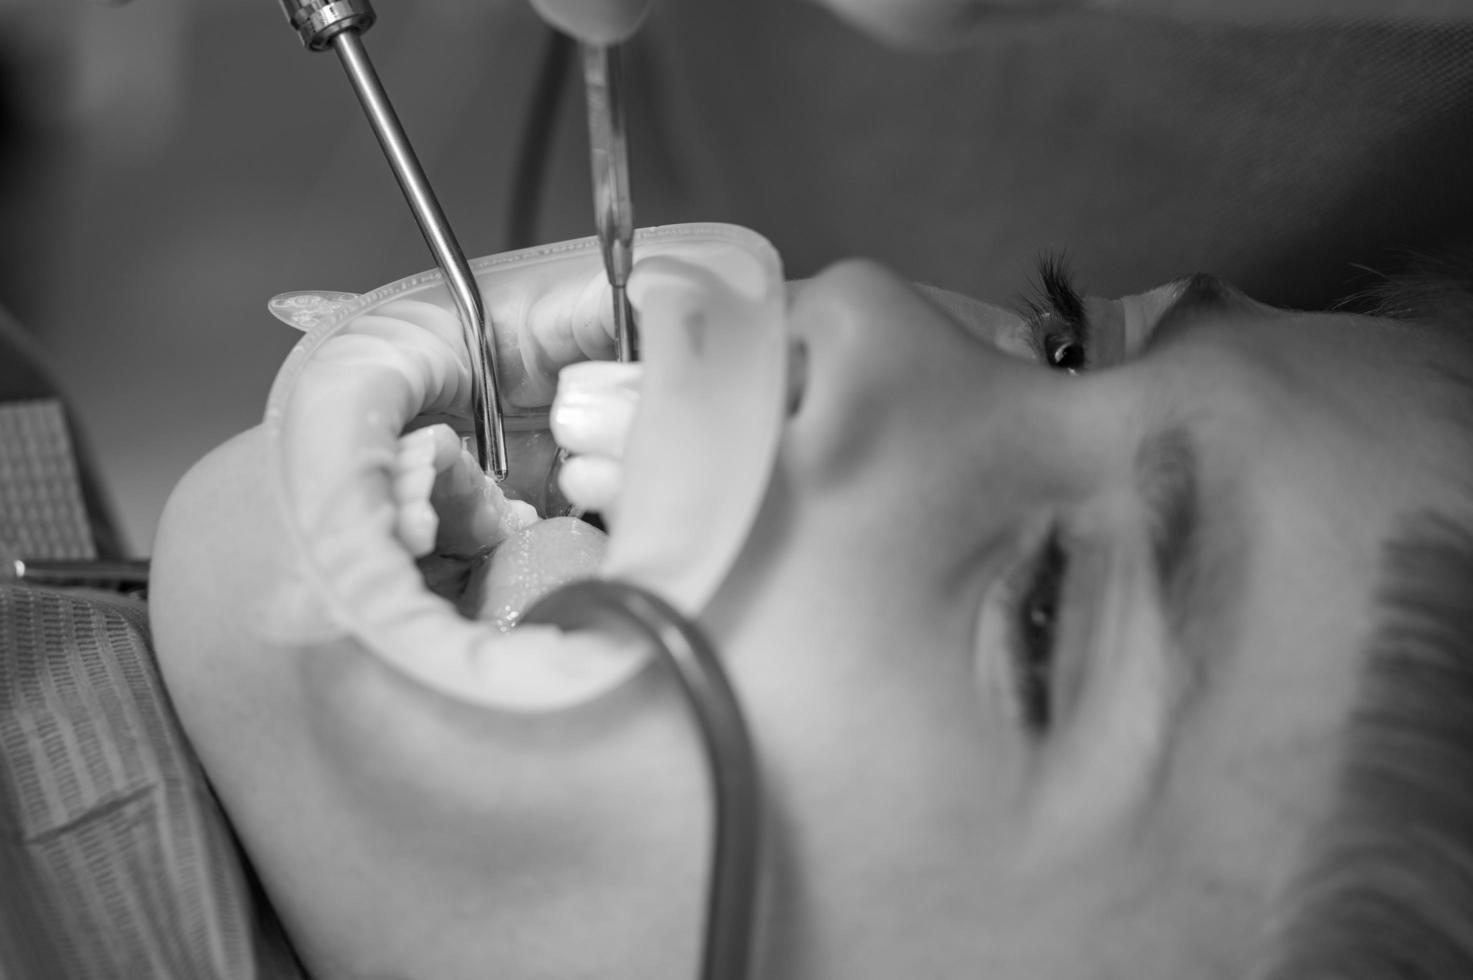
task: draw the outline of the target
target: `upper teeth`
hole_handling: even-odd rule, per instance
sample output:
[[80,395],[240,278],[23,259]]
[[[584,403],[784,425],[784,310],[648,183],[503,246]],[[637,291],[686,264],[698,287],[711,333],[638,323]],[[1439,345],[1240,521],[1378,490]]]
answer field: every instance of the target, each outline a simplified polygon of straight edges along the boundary
[[613,503],[622,482],[622,465],[624,450],[639,401],[643,367],[635,362],[587,361],[567,366],[560,372],[557,392],[550,415],[550,427],[559,445],[573,455],[564,462],[559,476],[559,488],[572,504],[587,511],[606,511]]

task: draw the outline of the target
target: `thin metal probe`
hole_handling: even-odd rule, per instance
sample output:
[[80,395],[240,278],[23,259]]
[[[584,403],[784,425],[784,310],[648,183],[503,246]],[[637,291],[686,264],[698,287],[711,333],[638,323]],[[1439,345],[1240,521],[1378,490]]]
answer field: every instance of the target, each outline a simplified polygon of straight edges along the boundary
[[612,619],[637,631],[650,642],[672,668],[701,733],[712,788],[714,835],[700,980],[747,980],[756,911],[760,852],[761,786],[755,751],[737,698],[708,639],[697,627],[662,599],[639,587],[620,581],[591,579],[572,582],[550,593],[525,614],[522,622],[551,624],[566,629],[593,628]]
[[368,0],[281,0],[284,13],[309,50],[335,49],[429,247],[446,280],[458,312],[471,367],[473,436],[479,465],[499,482],[507,479],[508,467],[503,417],[494,344],[481,297],[470,268],[367,55],[359,35],[375,23],[375,15]]
[[626,289],[633,262],[634,217],[630,187],[621,75],[620,46],[584,43],[582,47],[589,129],[595,220],[606,272],[611,286],[618,361],[630,361],[638,358],[638,337]]
[[444,274],[458,310],[471,363],[473,421],[478,463],[498,481],[505,481],[508,471],[503,418],[495,354],[480,294],[463,253],[433,193],[355,31],[341,31],[331,40],[436,260]]
[[148,586],[149,566],[147,559],[75,559],[7,558],[0,568],[0,582],[13,581],[37,585],[111,586],[122,588],[140,588]]

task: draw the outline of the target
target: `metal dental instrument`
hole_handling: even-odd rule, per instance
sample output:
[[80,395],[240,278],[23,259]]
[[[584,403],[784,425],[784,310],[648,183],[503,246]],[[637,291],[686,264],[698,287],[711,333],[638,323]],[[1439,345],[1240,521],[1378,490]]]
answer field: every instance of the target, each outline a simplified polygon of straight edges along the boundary
[[756,908],[760,848],[761,790],[755,752],[740,707],[712,647],[698,628],[667,603],[637,586],[617,581],[590,579],[570,583],[547,595],[529,610],[522,621],[575,629],[610,625],[631,628],[652,644],[674,672],[702,735],[713,795],[713,853],[708,884],[704,941],[699,976],[700,980],[746,980]]
[[634,225],[623,108],[619,46],[583,43],[582,47],[588,116],[596,225],[606,271],[612,289],[618,360],[630,361],[638,358],[638,340],[626,289],[632,263]]
[[499,481],[505,480],[508,470],[503,418],[494,345],[480,294],[467,262],[362,45],[361,36],[377,20],[369,0],[280,0],[285,15],[309,51],[335,49],[455,301],[471,365],[473,426],[477,458],[482,468]]
[[148,584],[149,561],[136,559],[73,559],[7,558],[0,567],[0,583],[10,581],[39,586],[85,586],[110,588],[126,591],[145,588]]

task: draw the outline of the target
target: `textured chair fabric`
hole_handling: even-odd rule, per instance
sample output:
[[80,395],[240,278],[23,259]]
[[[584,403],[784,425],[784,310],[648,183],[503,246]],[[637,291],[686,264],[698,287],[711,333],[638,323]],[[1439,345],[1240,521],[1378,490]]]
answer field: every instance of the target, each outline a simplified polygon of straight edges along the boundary
[[[100,592],[30,588],[0,582],[0,976],[10,980],[149,978],[216,980],[295,978],[302,975],[268,905],[261,897],[232,833],[179,726],[154,661],[143,599]],[[0,555],[82,559],[117,555],[116,540],[88,466],[78,458],[76,434],[39,352],[0,311],[0,465]]]
[[64,407],[58,399],[38,399],[15,402],[0,402],[0,553],[8,552],[14,557],[88,559],[97,557]]
[[39,345],[5,309],[0,306],[0,554],[8,550],[19,556],[50,558],[120,558],[126,551],[111,506],[85,437],[67,409],[61,389]]
[[300,977],[293,956],[243,862],[229,827],[181,731],[152,658],[144,604],[133,597],[0,586],[0,974],[8,978],[180,978],[186,980]]

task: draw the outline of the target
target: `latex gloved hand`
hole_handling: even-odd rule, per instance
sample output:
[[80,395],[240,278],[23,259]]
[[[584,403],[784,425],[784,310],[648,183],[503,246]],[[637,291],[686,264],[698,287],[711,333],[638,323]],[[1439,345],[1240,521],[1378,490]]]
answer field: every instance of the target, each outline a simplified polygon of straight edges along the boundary
[[651,7],[652,0],[531,0],[532,6],[550,24],[580,41],[596,44],[611,44],[627,40],[637,29]]

